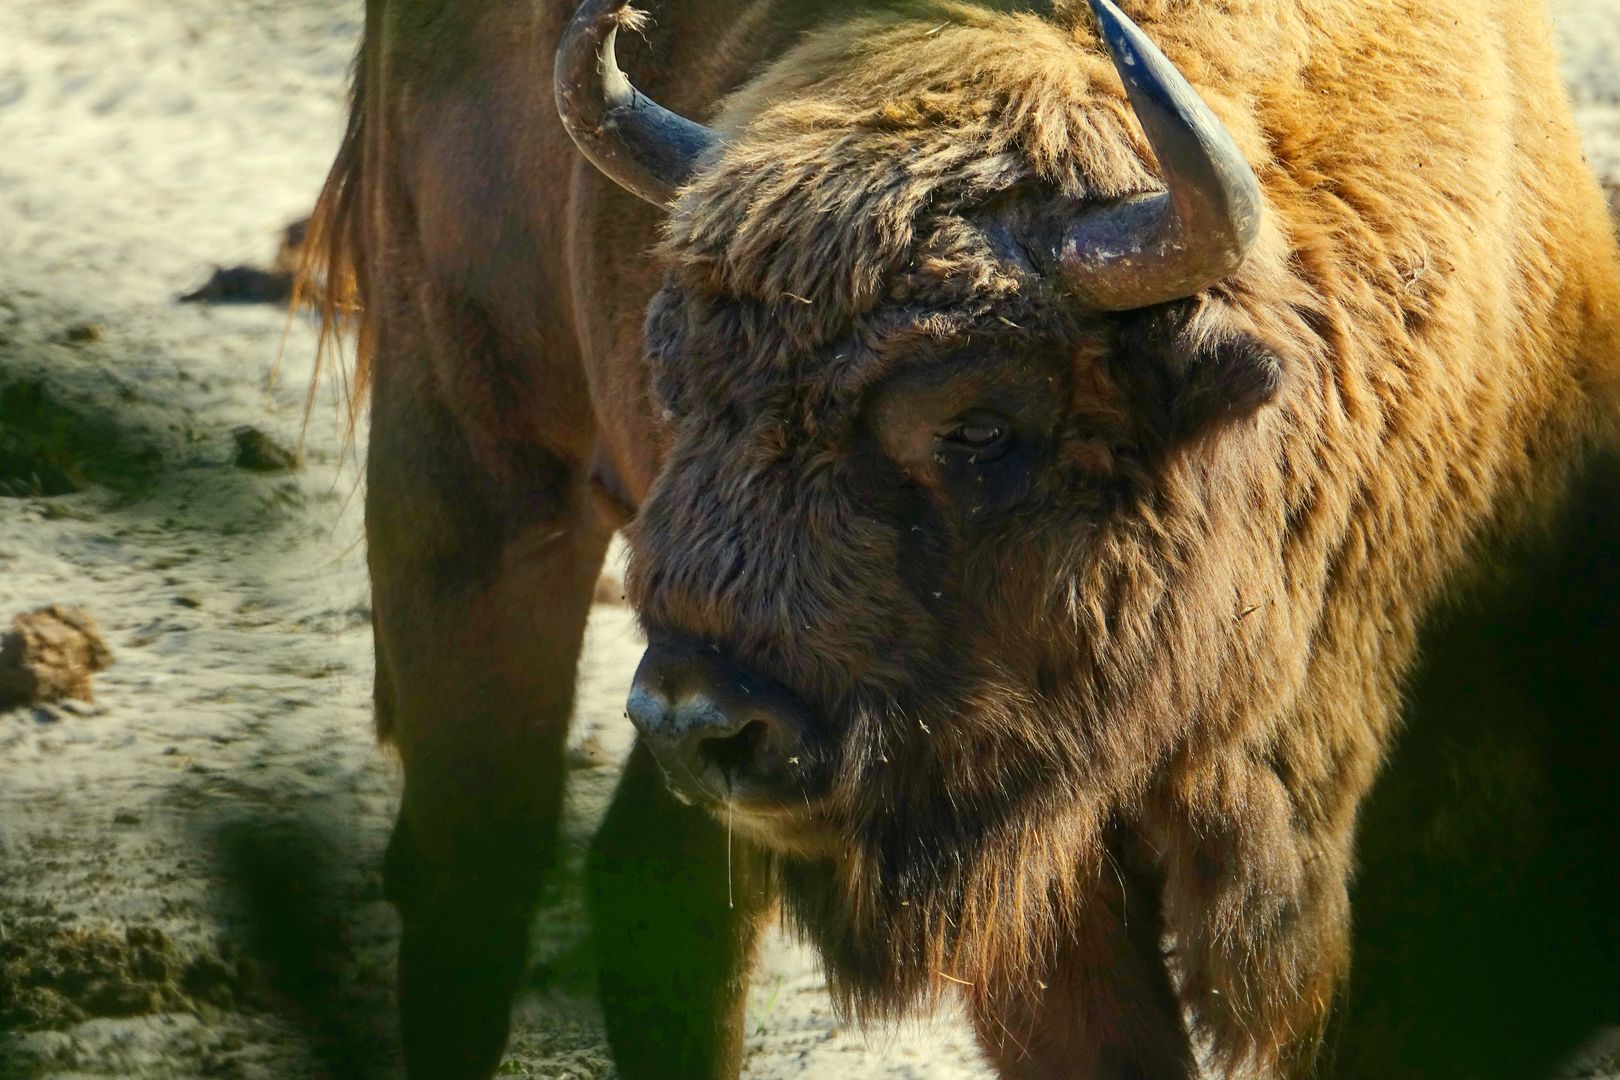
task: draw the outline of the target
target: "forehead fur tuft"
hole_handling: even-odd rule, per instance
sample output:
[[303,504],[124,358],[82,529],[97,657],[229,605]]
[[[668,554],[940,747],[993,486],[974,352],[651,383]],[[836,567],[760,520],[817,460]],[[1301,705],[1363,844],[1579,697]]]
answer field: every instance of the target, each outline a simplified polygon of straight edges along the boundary
[[690,290],[775,304],[815,305],[824,330],[874,308],[892,276],[908,269],[950,275],[962,213],[1020,185],[1040,184],[1046,193],[1077,200],[1114,198],[1156,187],[1155,175],[1110,63],[1089,38],[1029,15],[996,14],[958,4],[929,4],[920,16],[859,19],[821,30],[727,101],[716,124],[724,142],[716,161],[690,184],[672,210],[662,251],[678,280]]

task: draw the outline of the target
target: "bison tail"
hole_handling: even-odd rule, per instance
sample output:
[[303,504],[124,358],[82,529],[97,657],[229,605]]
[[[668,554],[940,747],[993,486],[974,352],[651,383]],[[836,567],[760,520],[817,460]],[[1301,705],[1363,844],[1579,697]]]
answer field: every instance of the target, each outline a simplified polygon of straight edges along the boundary
[[[349,118],[340,146],[307,223],[299,250],[291,307],[295,313],[307,305],[320,319],[314,369],[306,397],[304,420],[306,428],[323,373],[339,385],[346,418],[345,445],[352,445],[356,424],[369,387],[373,350],[373,326],[365,313],[363,298],[367,292],[367,250],[371,239],[364,199],[369,180],[367,163],[373,158],[367,116],[373,93],[368,55],[379,40],[381,1],[369,0],[363,44],[354,65]],[[355,332],[353,361],[344,355],[344,339]]]

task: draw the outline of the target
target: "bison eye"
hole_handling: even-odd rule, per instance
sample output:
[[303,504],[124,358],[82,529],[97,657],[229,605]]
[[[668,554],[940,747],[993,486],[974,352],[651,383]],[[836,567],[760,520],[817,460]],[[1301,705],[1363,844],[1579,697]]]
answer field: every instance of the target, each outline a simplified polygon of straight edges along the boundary
[[939,450],[941,454],[974,462],[989,462],[1004,454],[1011,445],[1012,425],[1006,418],[983,410],[974,410],[958,418],[952,427],[939,436]]

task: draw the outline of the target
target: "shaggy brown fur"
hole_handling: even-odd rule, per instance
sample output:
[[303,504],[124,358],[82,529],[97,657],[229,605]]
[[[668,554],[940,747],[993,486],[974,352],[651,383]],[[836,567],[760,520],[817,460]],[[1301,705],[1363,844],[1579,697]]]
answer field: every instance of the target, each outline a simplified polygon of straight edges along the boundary
[[[543,66],[510,46],[545,54],[567,12],[518,17],[472,5],[449,25],[373,0],[351,132],[310,231],[334,281],[353,271],[363,309],[362,355],[376,355],[371,534],[379,591],[379,717],[405,755],[412,858],[448,882],[467,860],[411,829],[412,786],[465,796],[433,753],[484,759],[435,720],[443,696],[414,685],[398,656],[435,653],[434,603],[525,604],[499,576],[519,565],[572,582],[547,678],[569,670],[595,538],[548,557],[546,536],[593,536],[580,495],[594,474],[638,507],[628,592],[649,628],[710,640],[815,706],[802,823],[838,855],[795,844],[775,865],[790,917],[821,948],[836,995],[860,1016],[886,1015],[944,991],[965,993],[987,1049],[1007,1075],[1187,1075],[1193,1055],[1184,1010],[1225,1070],[1302,1075],[1345,972],[1355,816],[1389,742],[1421,624],[1492,543],[1535,522],[1592,444],[1613,439],[1620,384],[1620,268],[1599,188],[1583,165],[1541,9],[1505,0],[1446,8],[1356,0],[1137,1],[1126,8],[1219,113],[1260,176],[1268,206],[1263,240],[1239,273],[1193,301],[1113,318],[1089,314],[1055,291],[1039,253],[1007,242],[997,222],[1037,222],[1156,185],[1152,160],[1078,2],[1038,14],[946,1],[845,6],[822,19],[769,2],[672,6],[626,66],[653,95],[690,114],[746,78],[712,118],[725,143],[670,209],[657,257],[668,277],[638,332],[653,276],[632,260],[656,218],[591,175],[514,85]],[[922,387],[959,404],[1016,400],[1028,454],[972,483],[901,452],[910,435],[885,402],[914,400]],[[568,695],[501,671],[491,702],[563,723]],[[460,825],[511,809],[479,776],[480,795],[449,815]],[[435,54],[451,44],[486,67],[453,76]],[[478,642],[516,629],[482,614]],[[771,826],[738,823],[770,848]]]

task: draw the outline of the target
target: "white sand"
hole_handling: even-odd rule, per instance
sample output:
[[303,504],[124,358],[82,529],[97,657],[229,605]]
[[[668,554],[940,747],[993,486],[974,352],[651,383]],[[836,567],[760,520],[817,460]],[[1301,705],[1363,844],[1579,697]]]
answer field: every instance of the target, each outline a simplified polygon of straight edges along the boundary
[[[359,4],[312,1],[10,0],[0,6],[0,384],[39,379],[52,399],[111,424],[130,445],[153,448],[162,463],[154,487],[137,499],[98,488],[55,498],[0,499],[0,618],[46,603],[81,604],[101,623],[117,660],[98,680],[97,706],[0,712],[0,960],[8,942],[68,941],[73,930],[162,930],[175,967],[232,950],[302,903],[337,913],[305,935],[328,961],[323,976],[261,968],[226,979],[235,998],[0,1038],[0,1077],[297,1077],[395,1075],[391,1011],[393,913],[381,899],[377,869],[398,788],[397,768],[370,740],[370,632],[355,469],[340,458],[340,426],[326,394],[310,428],[302,473],[259,475],[230,467],[233,427],[250,423],[286,443],[296,443],[313,336],[296,327],[279,384],[267,386],[284,323],[275,309],[177,306],[172,297],[206,279],[211,264],[267,260],[277,228],[306,211],[336,143]],[[840,1029],[809,955],[779,938],[766,950],[751,999],[749,1076],[952,1079],[985,1073],[958,1017],[863,1036]],[[537,921],[536,961],[559,976],[521,1003],[505,1073],[520,1076],[610,1076],[598,1018],[567,975],[584,930],[576,886],[558,886]],[[1555,7],[1593,164],[1620,178],[1620,0],[1559,0]],[[625,611],[604,607],[592,621],[574,737],[622,755],[629,735],[620,704],[641,645]],[[566,838],[576,864],[615,775],[605,766],[574,773]],[[294,898],[257,918],[243,879]],[[100,339],[71,343],[68,329],[96,324]]]

